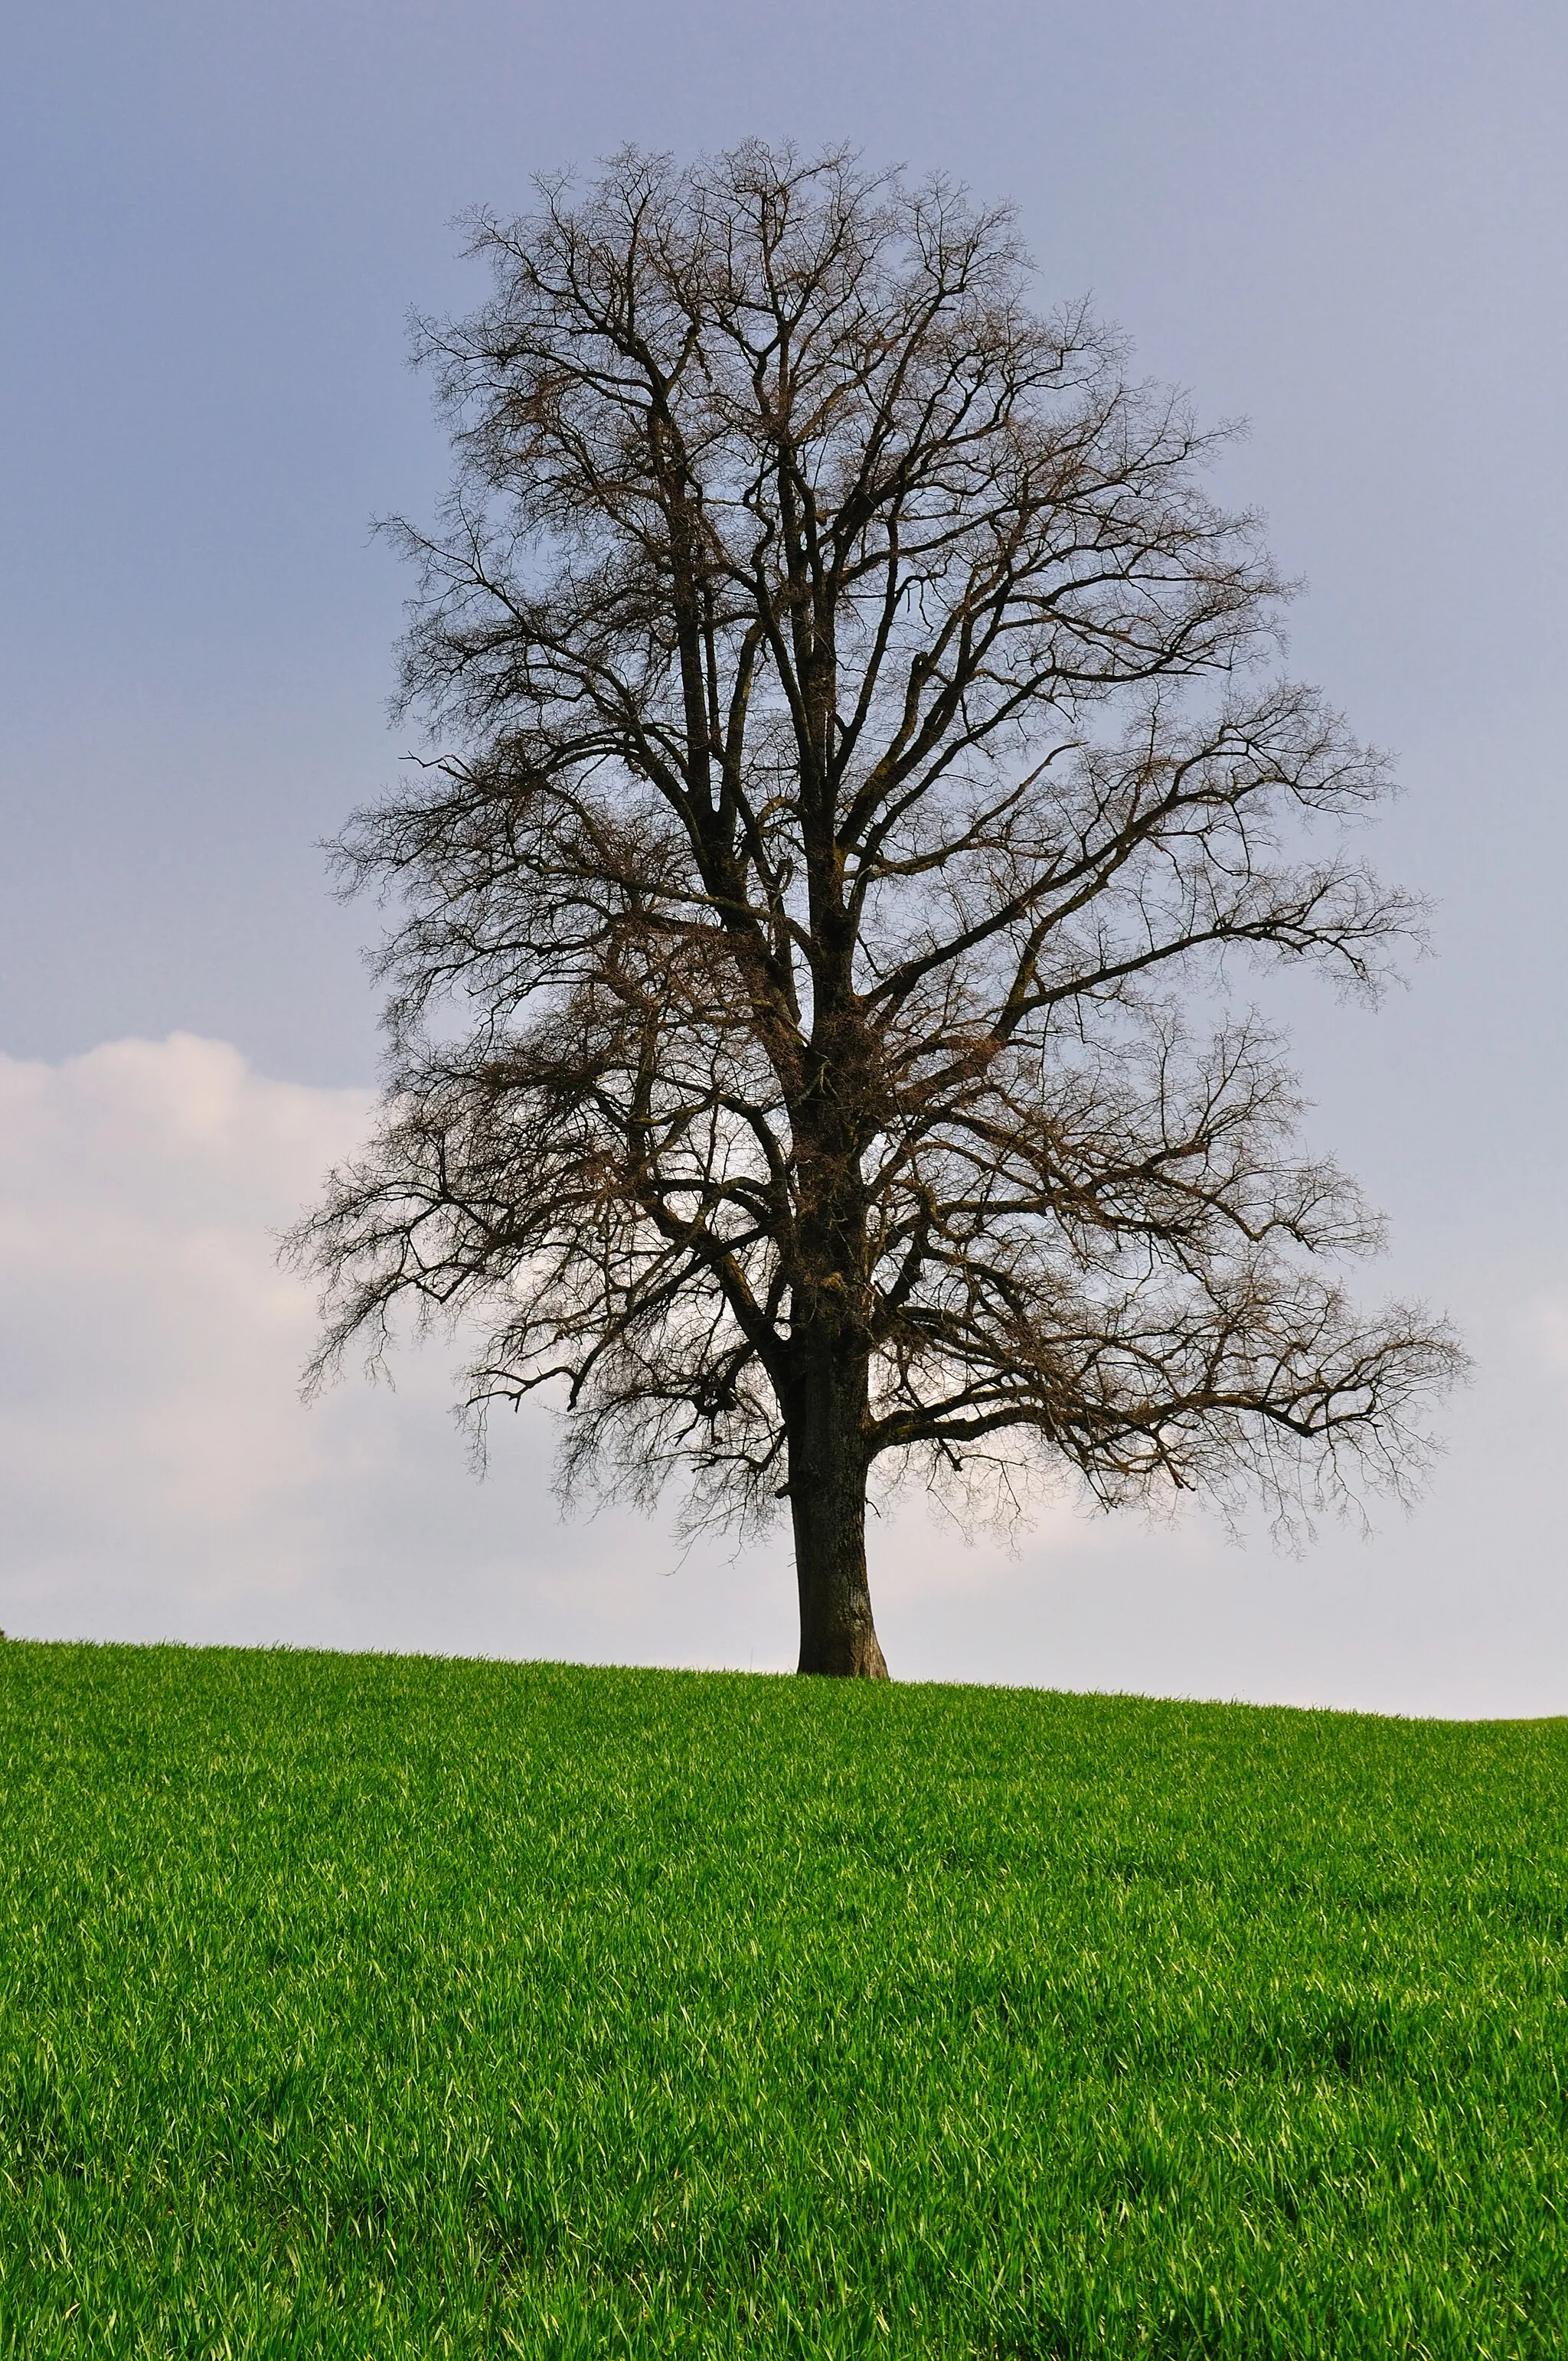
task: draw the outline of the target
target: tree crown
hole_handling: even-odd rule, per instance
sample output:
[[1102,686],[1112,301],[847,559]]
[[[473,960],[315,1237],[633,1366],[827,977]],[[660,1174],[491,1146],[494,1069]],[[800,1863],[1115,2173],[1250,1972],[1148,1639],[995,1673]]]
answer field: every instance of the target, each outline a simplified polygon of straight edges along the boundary
[[1377,1225],[1340,1170],[1291,1154],[1299,1103],[1269,1029],[1224,998],[1230,959],[1309,961],[1368,994],[1420,914],[1350,851],[1343,830],[1388,792],[1387,772],[1314,693],[1277,674],[1282,584],[1251,517],[1225,512],[1205,489],[1212,446],[1180,399],[1129,377],[1124,346],[1080,306],[1039,317],[1011,217],[955,188],[752,145],[686,168],[629,149],[585,192],[552,180],[526,219],[473,218],[494,291],[472,318],[418,330],[455,442],[455,486],[438,530],[394,529],[421,570],[401,692],[435,740],[417,784],[354,819],[338,850],[346,883],[389,889],[402,906],[383,950],[391,1049],[384,1127],[295,1238],[329,1278],[323,1365],[357,1335],[378,1350],[396,1303],[486,1315],[469,1406],[565,1388],[567,1474],[597,1463],[645,1492],[685,1466],[696,1515],[766,1516],[787,1484],[791,1420],[823,1350],[865,1376],[854,1445],[863,1468],[913,1453],[929,1472],[1031,1449],[1110,1502],[1154,1486],[1261,1484],[1274,1506],[1404,1477],[1421,1452],[1419,1404],[1459,1366],[1453,1336],[1410,1306],[1359,1316],[1331,1266],[1377,1243]]

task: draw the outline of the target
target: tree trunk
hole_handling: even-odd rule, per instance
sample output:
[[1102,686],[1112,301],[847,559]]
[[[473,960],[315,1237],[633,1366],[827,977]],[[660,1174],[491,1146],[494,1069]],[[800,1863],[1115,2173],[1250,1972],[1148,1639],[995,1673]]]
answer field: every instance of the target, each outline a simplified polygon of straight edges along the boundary
[[867,1399],[867,1369],[863,1361],[849,1366],[830,1351],[812,1354],[788,1417],[790,1492],[800,1610],[799,1673],[886,1679],[889,1675],[874,1627],[867,1577],[865,1549],[866,1469],[862,1441]]

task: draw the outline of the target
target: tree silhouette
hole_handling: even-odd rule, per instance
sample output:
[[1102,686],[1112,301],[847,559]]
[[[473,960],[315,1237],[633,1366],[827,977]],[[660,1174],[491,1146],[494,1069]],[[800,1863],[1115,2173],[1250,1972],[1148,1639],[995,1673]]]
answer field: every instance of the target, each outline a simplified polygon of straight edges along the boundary
[[1376,1244],[1377,1225],[1340,1170],[1291,1154],[1298,1102],[1271,1033],[1226,996],[1235,957],[1313,962],[1367,994],[1420,914],[1348,851],[1344,829],[1387,792],[1387,772],[1312,692],[1277,675],[1280,581],[1251,519],[1218,508],[1202,482],[1213,445],[1178,398],[1129,379],[1122,344],[1080,308],[1038,317],[1008,212],[978,210],[957,188],[751,145],[687,169],[629,149],[586,194],[554,180],[530,218],[475,217],[494,293],[471,319],[420,330],[454,438],[456,482],[439,531],[394,528],[422,571],[402,679],[435,749],[405,793],[353,818],[337,850],[345,883],[394,896],[385,1119],[363,1159],[334,1174],[292,1246],[327,1282],[320,1374],[356,1338],[378,1356],[397,1305],[486,1321],[469,1411],[553,1387],[565,1405],[565,1469],[650,1496],[681,1468],[691,1518],[762,1522],[788,1498],[799,1587],[802,1671],[882,1675],[863,1542],[869,1476],[890,1456],[937,1479],[1027,1460],[1070,1470],[1107,1505],[1162,1487],[1260,1490],[1276,1511],[1410,1479],[1425,1450],[1420,1409],[1461,1359],[1449,1330],[1407,1305],[1358,1314],[1332,1266]]

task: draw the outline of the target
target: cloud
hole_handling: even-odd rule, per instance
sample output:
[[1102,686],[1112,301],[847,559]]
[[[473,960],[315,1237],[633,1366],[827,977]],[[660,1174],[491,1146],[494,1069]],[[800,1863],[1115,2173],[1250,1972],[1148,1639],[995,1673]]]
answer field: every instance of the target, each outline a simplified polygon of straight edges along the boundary
[[162,1041],[118,1040],[56,1066],[0,1058],[0,1627],[39,1634],[302,1642],[700,1662],[784,1662],[788,1613],[764,1614],[719,1554],[699,1554],[673,1597],[677,1550],[663,1532],[616,1516],[563,1526],[549,1488],[553,1432],[543,1410],[502,1424],[492,1479],[477,1484],[450,1411],[450,1356],[433,1346],[399,1356],[395,1389],[350,1380],[306,1408],[297,1385],[316,1326],[312,1289],[277,1266],[274,1241],[367,1128],[370,1093],[304,1087],[258,1075],[231,1045],[178,1033]]
[[306,1419],[295,1398],[294,1374],[309,1345],[313,1313],[307,1291],[276,1268],[269,1226],[287,1218],[366,1125],[367,1094],[292,1087],[255,1075],[231,1046],[177,1034],[163,1042],[115,1042],[58,1067],[0,1059],[0,1279],[7,1311],[0,1383],[0,1463],[5,1466],[7,1558],[35,1589],[86,1566],[135,1568],[161,1561],[172,1577],[221,1555],[235,1576],[278,1580],[298,1540],[289,1525],[332,1464],[333,1423]]

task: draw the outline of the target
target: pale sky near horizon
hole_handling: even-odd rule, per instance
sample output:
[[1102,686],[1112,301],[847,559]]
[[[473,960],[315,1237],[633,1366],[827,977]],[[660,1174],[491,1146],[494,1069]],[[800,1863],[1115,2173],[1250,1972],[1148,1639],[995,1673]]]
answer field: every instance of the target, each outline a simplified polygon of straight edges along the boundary
[[1566,766],[1557,710],[1568,658],[1568,14],[1559,6],[1192,0],[1190,5],[499,5],[499,0],[139,0],[136,9],[62,0],[11,17],[0,106],[0,1628],[38,1634],[276,1641],[764,1667],[790,1660],[793,1588],[784,1538],[735,1565],[624,1516],[556,1521],[543,1421],[509,1422],[479,1486],[447,1416],[441,1352],[408,1357],[396,1395],[354,1383],[310,1411],[292,1392],[311,1313],[268,1242],[363,1122],[376,1071],[375,999],[356,956],[374,914],[330,901],[314,844],[395,772],[385,708],[404,583],[368,523],[389,509],[429,510],[446,471],[423,386],[403,367],[406,310],[462,307],[479,291],[450,224],[468,203],[524,207],[530,173],[638,142],[686,152],[760,134],[854,143],[1015,199],[1046,298],[1086,291],[1135,339],[1139,365],[1253,430],[1225,468],[1226,492],[1265,509],[1282,564],[1306,578],[1290,660],[1398,757],[1409,793],[1378,833],[1380,864],[1438,898],[1437,951],[1375,1017],[1306,988],[1259,994],[1293,1028],[1315,1143],[1339,1152],[1392,1217],[1395,1252],[1362,1285],[1425,1294],[1460,1318],[1478,1367],[1446,1420],[1452,1448],[1415,1517],[1380,1513],[1373,1540],[1331,1530],[1298,1561],[1194,1518],[1157,1529],[1053,1509],[1011,1555],[902,1511],[872,1541],[879,1626],[895,1673],[1468,1713],[1568,1711],[1568,1571],[1561,1434],[1568,1411]]

